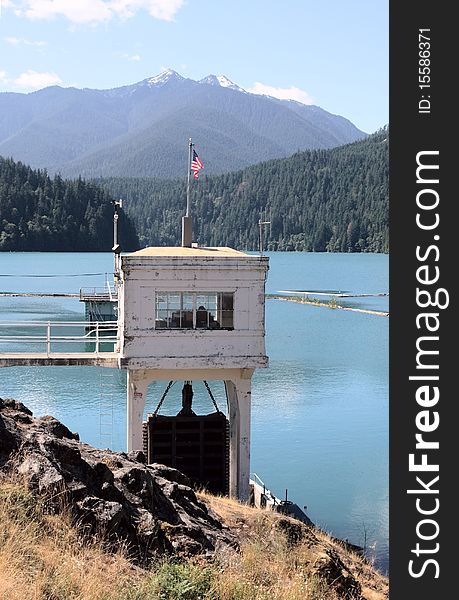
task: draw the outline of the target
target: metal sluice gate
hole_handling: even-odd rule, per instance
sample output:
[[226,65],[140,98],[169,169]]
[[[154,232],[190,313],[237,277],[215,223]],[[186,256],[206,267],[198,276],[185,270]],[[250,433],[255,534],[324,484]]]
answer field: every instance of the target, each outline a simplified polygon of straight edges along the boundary
[[193,392],[191,382],[185,382],[182,391],[182,410],[175,416],[164,416],[157,414],[173,382],[170,382],[155,412],[149,415],[143,425],[143,437],[144,453],[148,463],[160,463],[177,469],[189,477],[197,488],[203,488],[215,494],[229,494],[229,421],[218,408],[208,385],[204,382],[217,411],[206,415],[196,415],[191,408]]

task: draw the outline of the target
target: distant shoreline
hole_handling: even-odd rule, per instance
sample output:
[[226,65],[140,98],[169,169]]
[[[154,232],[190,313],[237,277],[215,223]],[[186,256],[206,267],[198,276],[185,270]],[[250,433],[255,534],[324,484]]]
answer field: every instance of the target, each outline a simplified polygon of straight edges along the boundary
[[351,307],[347,307],[339,305],[333,299],[327,302],[320,301],[313,298],[296,296],[286,296],[275,294],[266,294],[265,296],[267,300],[280,300],[287,301],[319,307],[326,307],[330,309],[338,309],[348,311],[363,313],[379,316],[389,317],[389,312],[370,310],[372,309],[360,309]]

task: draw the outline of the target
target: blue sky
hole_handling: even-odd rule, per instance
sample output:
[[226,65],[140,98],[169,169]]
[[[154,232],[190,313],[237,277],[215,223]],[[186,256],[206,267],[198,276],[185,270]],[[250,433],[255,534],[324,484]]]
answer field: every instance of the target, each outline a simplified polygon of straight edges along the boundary
[[305,103],[313,103],[333,113],[345,116],[366,132],[372,132],[388,122],[388,0],[285,0],[281,3],[267,0],[0,0],[0,91],[29,92],[51,84],[95,88],[110,88],[133,83],[157,74],[166,68],[172,68],[184,76],[199,80],[209,74],[222,74],[249,91],[296,99]]

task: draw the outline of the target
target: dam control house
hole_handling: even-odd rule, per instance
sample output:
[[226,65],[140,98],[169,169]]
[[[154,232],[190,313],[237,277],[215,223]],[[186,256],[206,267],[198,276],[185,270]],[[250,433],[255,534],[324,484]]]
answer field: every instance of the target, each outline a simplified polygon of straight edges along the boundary
[[[246,500],[249,495],[251,396],[251,381],[255,369],[266,367],[268,362],[265,350],[265,283],[268,267],[268,257],[251,255],[225,247],[198,247],[194,245],[178,247],[150,247],[122,256],[118,289],[119,366],[128,371],[127,416],[127,450],[146,450],[148,462],[162,462],[178,468],[212,489]],[[182,401],[184,409],[175,417],[158,418],[154,414],[143,424],[147,388],[152,381],[183,381]],[[193,381],[223,380],[226,391],[229,419],[217,412],[213,418],[196,416],[191,408]]]

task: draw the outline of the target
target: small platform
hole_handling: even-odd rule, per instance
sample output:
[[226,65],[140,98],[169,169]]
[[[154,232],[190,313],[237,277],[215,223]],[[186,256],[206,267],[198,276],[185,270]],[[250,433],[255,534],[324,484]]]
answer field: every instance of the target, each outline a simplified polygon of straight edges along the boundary
[[118,300],[118,294],[108,286],[104,288],[89,288],[81,289],[79,297],[81,302],[85,302],[85,319],[89,324],[87,330],[90,328],[92,323],[97,322],[102,322],[106,321],[111,322],[117,320]]

